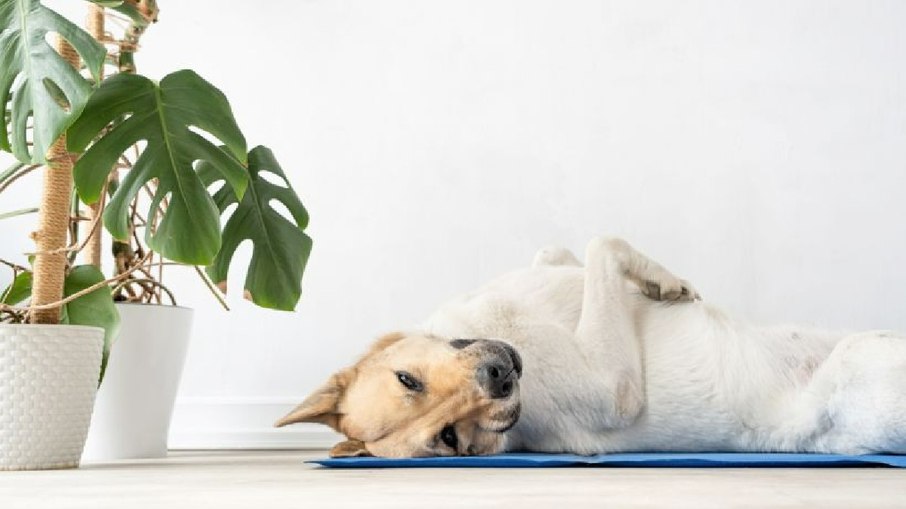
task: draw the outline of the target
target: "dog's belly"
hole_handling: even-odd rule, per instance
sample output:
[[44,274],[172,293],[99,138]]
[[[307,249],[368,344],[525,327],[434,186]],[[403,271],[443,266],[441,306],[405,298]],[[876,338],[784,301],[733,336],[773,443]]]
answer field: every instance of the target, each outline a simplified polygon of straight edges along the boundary
[[[739,391],[730,389],[721,368],[723,352],[715,344],[722,332],[719,321],[716,325],[703,304],[651,305],[644,297],[626,296],[637,300],[639,340],[644,343],[645,406],[636,421],[624,428],[609,428],[605,426],[604,408],[594,408],[593,397],[561,391],[551,373],[533,374],[528,371],[532,360],[526,360],[526,372],[523,383],[523,417],[508,438],[508,447],[515,450],[526,449],[556,452],[565,451],[585,454],[626,451],[673,451],[744,450],[748,448],[746,424],[738,413],[734,398],[740,397]],[[514,341],[521,350],[536,358],[535,364],[562,370],[569,363],[588,361],[575,347],[573,334],[560,337],[561,343],[540,345],[533,342],[546,340],[534,335],[524,336]],[[599,359],[591,367],[601,371],[609,369],[606,359]],[[562,362],[543,362],[552,357]]]
[[[526,372],[523,388],[524,415],[509,437],[509,448],[584,453],[631,451],[731,451],[806,450],[812,446],[811,422],[796,423],[792,403],[808,384],[814,372],[843,335],[796,328],[752,329],[728,319],[718,311],[701,303],[667,305],[646,303],[640,296],[639,335],[644,345],[645,405],[637,420],[625,428],[607,428],[601,425],[603,418],[594,419],[598,409],[589,407],[587,398],[559,391],[557,384],[548,383],[544,376],[536,377]],[[547,349],[525,344],[529,354],[570,358],[564,343]],[[794,436],[789,430],[798,426],[806,428],[802,439]],[[538,337],[526,336],[518,340],[539,341]],[[552,367],[564,368],[558,363],[546,363]],[[607,370],[605,360],[597,366]]]
[[[574,332],[581,310],[585,269],[574,267],[544,267],[517,271],[497,279],[477,291],[445,304],[425,323],[425,330],[444,337],[503,339],[513,344],[523,356],[525,371],[521,385],[523,416],[508,436],[508,448],[585,453],[631,451],[763,450],[775,448],[774,429],[784,426],[784,402],[807,384],[815,368],[821,363],[842,335],[790,329],[754,329],[733,321],[704,303],[659,304],[626,289],[644,353],[646,404],[636,422],[622,429],[604,428],[592,396],[564,391],[558,380],[575,375],[571,367],[582,364],[598,375],[609,369],[607,358],[592,359],[578,347]],[[594,390],[593,377],[589,377],[589,390]],[[800,448],[799,444],[783,444],[788,448]]]

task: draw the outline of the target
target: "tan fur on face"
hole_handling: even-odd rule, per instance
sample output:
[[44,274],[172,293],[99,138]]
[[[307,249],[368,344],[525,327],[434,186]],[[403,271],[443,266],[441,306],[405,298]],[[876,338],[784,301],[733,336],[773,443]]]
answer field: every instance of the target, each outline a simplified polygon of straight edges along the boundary
[[[383,457],[407,457],[466,454],[486,454],[498,451],[503,446],[501,433],[485,430],[482,424],[513,413],[513,406],[518,404],[518,399],[505,402],[485,398],[475,383],[475,371],[481,356],[476,351],[455,349],[446,341],[421,335],[394,333],[380,337],[356,364],[333,375],[328,382],[275,425],[280,426],[297,422],[318,422],[328,425],[350,438],[330,451],[333,456],[361,455],[366,452]],[[396,377],[400,370],[412,375],[424,385],[424,392],[414,392],[405,388]],[[459,439],[457,450],[451,449],[439,439],[440,432],[446,425],[454,425]]]

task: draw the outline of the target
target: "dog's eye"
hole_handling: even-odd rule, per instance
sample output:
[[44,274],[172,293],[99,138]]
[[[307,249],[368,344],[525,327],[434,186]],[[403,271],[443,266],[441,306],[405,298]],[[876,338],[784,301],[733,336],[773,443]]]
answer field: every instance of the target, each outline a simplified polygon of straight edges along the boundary
[[444,427],[440,434],[440,438],[443,443],[452,449],[456,450],[458,445],[458,439],[454,425],[448,425]]
[[418,392],[422,392],[424,388],[421,382],[409,373],[404,371],[397,371],[396,375],[400,383],[409,390]]

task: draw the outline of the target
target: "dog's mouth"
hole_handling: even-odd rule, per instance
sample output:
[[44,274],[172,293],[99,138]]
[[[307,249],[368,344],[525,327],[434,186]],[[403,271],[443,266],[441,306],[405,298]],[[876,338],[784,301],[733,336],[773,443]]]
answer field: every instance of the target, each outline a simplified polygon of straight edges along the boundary
[[523,371],[522,360],[516,349],[503,341],[491,340],[459,340],[455,346],[459,348],[467,348],[481,359],[476,370],[476,383],[487,404],[478,424],[480,429],[484,431],[499,434],[507,432],[517,424],[521,413],[520,386],[519,382]]
[[478,418],[477,425],[480,430],[491,433],[502,434],[508,432],[518,423],[521,413],[522,407],[517,386],[515,391],[512,395],[505,399],[496,399],[484,410],[483,414]]
[[512,429],[518,422],[521,412],[521,404],[517,400],[515,405],[512,405],[512,409],[508,409],[506,416],[501,419],[494,419],[494,427],[482,428],[486,431],[502,434]]

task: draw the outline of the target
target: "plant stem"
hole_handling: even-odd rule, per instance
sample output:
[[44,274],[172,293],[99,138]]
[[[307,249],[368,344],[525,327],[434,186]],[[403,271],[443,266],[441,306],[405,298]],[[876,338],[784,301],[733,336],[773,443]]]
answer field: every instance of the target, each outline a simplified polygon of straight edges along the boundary
[[19,162],[17,161],[14,163],[4,171],[0,172],[0,186],[9,178],[18,171],[25,166],[25,163]]
[[[156,280],[147,278],[145,279],[128,279],[114,286],[112,290],[115,293],[119,291],[128,285],[135,284],[146,285],[160,288],[169,298],[171,302],[171,305],[176,306],[177,304],[175,297],[171,290],[166,287]],[[159,301],[158,304],[162,304]]]
[[[79,207],[80,201],[76,189],[72,189],[70,203],[70,210],[69,233],[70,245],[74,245],[80,237],[80,222],[77,218],[81,215]],[[66,249],[69,253],[67,257],[67,262],[69,266],[74,265],[78,252],[70,248]]]
[[[136,70],[134,60],[134,54],[138,47],[139,41],[149,22],[156,21],[156,1],[142,1],[130,0],[138,13],[139,17],[133,17],[125,31],[124,37],[120,44],[117,66],[118,72],[134,74]],[[115,274],[121,274],[129,268],[129,264],[134,258],[134,251],[129,241],[124,242],[114,238],[112,242],[112,250],[115,260]],[[110,176],[113,183],[112,192],[118,185],[118,171],[114,171]],[[129,224],[130,230],[134,233],[134,227],[135,202],[132,203],[133,215],[130,219]],[[131,169],[131,163],[127,166]]]
[[29,270],[24,267],[13,262],[8,261],[0,258],[0,264],[5,265],[10,268],[15,272],[23,272]]
[[[102,229],[95,228],[90,231],[86,241],[84,255],[87,263],[101,269],[102,257]],[[105,25],[104,7],[90,2],[88,17],[86,22],[87,28],[92,37],[103,44]],[[97,201],[93,204],[89,205],[90,215],[96,222],[102,213],[103,199]],[[104,68],[101,66],[99,79],[103,80],[103,76]]]
[[0,181],[0,193],[6,190],[12,183],[38,168],[40,168],[40,165],[32,165],[26,166],[22,165],[18,165],[18,169],[14,172],[9,174],[4,173],[3,177]]
[[[46,324],[59,324],[61,305],[49,307],[47,305],[58,301],[62,298],[67,261],[65,253],[50,252],[66,247],[69,222],[70,200],[73,185],[72,174],[73,162],[66,149],[65,134],[54,142],[47,155],[48,165],[45,170],[38,230],[32,234],[40,254],[35,258],[32,298],[33,311],[31,315],[31,323]],[[74,49],[63,39],[58,37],[55,48],[75,69],[79,69],[79,58]]]
[[196,272],[205,284],[208,289],[226,311],[231,311],[226,302],[223,298],[221,293],[213,283],[204,271],[197,266],[193,266]]
[[156,0],[129,0],[129,3],[133,4],[139,14],[139,18],[133,18],[125,31],[124,37],[121,45],[118,63],[119,72],[130,73],[135,73],[134,53],[138,48],[140,39],[149,24],[156,21],[158,9],[156,4]]
[[11,211],[3,213],[0,213],[0,220],[6,219],[19,216],[38,212],[40,210],[37,208],[25,208]]

